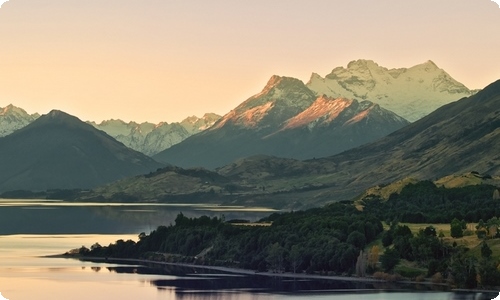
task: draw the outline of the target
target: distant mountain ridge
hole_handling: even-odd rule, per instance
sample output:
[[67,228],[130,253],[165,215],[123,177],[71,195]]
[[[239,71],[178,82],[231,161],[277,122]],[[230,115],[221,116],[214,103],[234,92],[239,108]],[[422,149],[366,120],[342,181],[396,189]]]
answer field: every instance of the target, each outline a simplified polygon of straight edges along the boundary
[[[123,193],[139,199],[163,199],[168,202],[186,199],[235,205],[247,205],[294,209],[313,207],[336,201],[350,200],[377,185],[376,192],[388,196],[410,182],[440,178],[435,184],[453,187],[480,183],[497,184],[500,173],[500,79],[472,96],[447,104],[425,117],[378,140],[332,156],[303,161],[266,155],[255,155],[236,160],[212,172],[201,169],[184,169],[169,167],[150,174],[127,179],[98,189],[88,195],[88,199],[99,197],[114,199],[116,194]],[[164,188],[168,182],[176,182],[169,190]],[[220,128],[233,127],[226,123]],[[206,135],[209,130],[197,135]]]
[[[128,147],[151,156],[156,155],[157,159],[183,166],[194,166],[217,167],[248,155],[265,154],[301,159],[331,155],[379,138],[407,124],[400,116],[412,121],[419,119],[442,105],[476,93],[455,80],[431,61],[409,68],[387,69],[370,60],[359,60],[348,63],[347,68],[337,67],[324,78],[314,73],[306,86],[296,78],[273,76],[261,92],[245,101],[223,117],[213,114],[205,114],[202,118],[190,117],[179,123],[126,123],[120,120],[108,120],[100,123],[90,122],[95,127],[106,132]],[[23,113],[11,105],[9,109],[3,109],[10,114],[0,115],[0,136],[9,134],[31,122],[39,116]],[[211,132],[190,140],[178,148],[168,151],[163,151],[204,130]]]
[[[201,117],[191,116],[186,118],[180,122],[175,122],[171,123],[163,122],[156,124],[148,122],[140,123],[131,121],[127,123],[121,120],[112,119],[103,121],[99,123],[89,121],[88,123],[97,128],[104,131],[128,147],[145,154],[151,156],[180,142],[190,136],[208,128],[214,124],[221,116],[213,113],[206,113]],[[29,115],[24,109],[11,104],[3,108],[0,108],[0,137],[6,136],[36,120],[40,115],[37,113]]]
[[430,60],[426,62],[409,68],[387,69],[370,60],[359,60],[348,63],[347,68],[341,67],[334,68],[331,73],[323,78],[314,72],[306,85],[318,95],[326,95],[332,97],[343,97],[351,99],[360,99],[372,101],[412,122],[417,120],[446,104],[464,97],[470,96],[477,92],[468,88],[454,79],[447,73]]
[[408,124],[406,120],[372,102],[343,99],[335,99],[324,96],[318,97],[301,81],[296,78],[276,76],[271,77],[261,92],[251,97],[226,114],[211,127],[154,156],[158,160],[183,167],[200,166],[210,168],[219,167],[246,156],[262,154],[301,159],[331,155],[379,138]]
[[[170,202],[179,199],[194,199],[234,205],[259,205],[277,208],[299,209],[318,206],[326,203],[357,198],[371,194],[387,197],[409,183],[440,178],[435,184],[451,187],[484,183],[497,185],[500,177],[500,80],[493,83],[474,95],[446,105],[420,120],[396,131],[383,138],[333,156],[302,161],[265,155],[249,156],[232,162],[211,172],[201,169],[166,168],[147,176],[126,179],[98,189],[88,195],[90,199],[102,196],[111,199],[121,192],[139,199],[163,199]],[[175,187],[165,190],[165,182],[175,182]]]
[[35,191],[55,189],[91,188],[123,178],[153,171],[164,166],[145,155],[128,148],[105,133],[81,121],[77,118],[57,110],[53,110],[49,113],[40,117],[28,125],[0,139],[0,192],[15,190],[31,190]]
[[11,104],[3,108],[0,107],[0,137],[6,136],[19,129],[22,128],[37,119],[41,115],[37,114],[29,114],[23,109]]
[[107,120],[98,124],[94,122],[89,122],[92,126],[104,131],[128,147],[145,154],[151,156],[176,144],[182,141],[188,137],[201,131],[213,125],[220,117],[218,114],[208,113],[201,117],[191,116],[178,123],[171,123],[163,122],[156,124],[148,122],[140,123],[132,122],[126,123],[121,120]]

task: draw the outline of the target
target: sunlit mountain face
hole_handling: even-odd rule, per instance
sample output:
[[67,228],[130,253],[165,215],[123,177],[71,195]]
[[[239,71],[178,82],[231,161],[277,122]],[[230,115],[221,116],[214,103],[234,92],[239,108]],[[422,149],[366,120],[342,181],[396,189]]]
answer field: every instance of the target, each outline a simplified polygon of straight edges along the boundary
[[382,137],[408,124],[406,120],[370,101],[341,98],[334,98],[324,95],[318,96],[301,81],[290,77],[272,76],[261,92],[249,98],[219,120],[210,128],[155,156],[158,160],[181,166],[201,166],[211,168],[218,167],[246,156],[262,154],[301,159],[331,155]]
[[434,62],[430,61],[408,68],[387,69],[370,60],[359,60],[348,63],[347,68],[341,67],[334,68],[331,73],[323,77],[314,72],[306,85],[318,95],[324,94],[333,97],[343,97],[351,99],[370,100],[395,113],[411,122],[415,121],[427,115],[441,106],[464,97],[472,96],[477,91],[468,89],[466,86],[452,78],[446,71],[438,67]]

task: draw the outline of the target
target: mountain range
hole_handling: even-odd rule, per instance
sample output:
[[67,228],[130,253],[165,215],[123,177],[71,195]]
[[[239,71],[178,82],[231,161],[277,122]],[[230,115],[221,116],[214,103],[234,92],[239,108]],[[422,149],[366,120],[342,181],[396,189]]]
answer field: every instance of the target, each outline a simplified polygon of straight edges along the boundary
[[34,191],[54,189],[91,188],[123,178],[153,171],[164,166],[145,155],[128,148],[105,133],[82,121],[61,111],[54,110],[49,113],[38,118],[26,126],[0,139],[0,191],[23,190],[30,190]]
[[273,75],[261,92],[251,97],[226,114],[210,128],[183,141],[155,155],[157,160],[183,167],[192,167],[199,166],[212,169],[223,166],[235,160],[257,154],[261,154],[298,159],[307,159],[333,155],[378,139],[409,124],[405,117],[412,121],[416,121],[442,105],[476,93],[455,80],[431,61],[410,68],[390,69],[382,67],[370,60],[358,60],[348,63],[347,68],[337,67],[324,78],[314,73],[307,84],[295,78]]
[[207,113],[202,117],[191,116],[180,122],[169,123],[163,122],[156,124],[148,122],[141,123],[131,122],[127,123],[121,120],[107,120],[100,123],[89,122],[92,126],[104,131],[128,147],[135,150],[150,156],[154,155],[182,141],[190,136],[202,131],[213,125],[221,116],[213,113]]
[[183,141],[157,154],[154,159],[182,167],[192,167],[199,166],[209,168],[219,167],[241,158],[257,154],[262,154],[301,159],[331,155],[380,138],[408,124],[406,120],[372,102],[322,96],[318,96],[301,81],[290,77],[272,76],[262,91],[242,103],[215,123],[212,127]]
[[[190,116],[180,122],[169,123],[163,122],[156,124],[148,122],[140,123],[131,121],[127,123],[121,120],[112,119],[103,121],[99,123],[88,121],[89,124],[105,132],[130,148],[150,156],[155,154],[175,144],[180,142],[190,136],[206,129],[215,123],[220,117],[218,114],[208,113],[202,117]],[[0,108],[0,137],[6,136],[19,129],[29,124],[38,118],[40,114],[29,114],[23,109],[11,104],[3,108]]]
[[17,130],[22,128],[37,119],[41,115],[37,114],[28,114],[24,109],[14,106],[11,104],[3,108],[0,108],[0,137],[8,135]]
[[478,90],[471,90],[451,77],[448,73],[438,67],[434,62],[430,61],[407,68],[387,69],[370,60],[359,60],[348,63],[347,68],[341,67],[334,68],[331,73],[323,77],[313,72],[307,86],[318,95],[325,95],[336,98],[341,97],[352,99],[367,100],[372,101],[412,122],[425,116],[441,106],[464,97],[472,96]]
[[[309,198],[311,203],[346,199],[350,199],[369,187],[380,184],[386,184],[409,177],[420,179],[433,179],[455,174],[474,172],[495,176],[500,175],[500,80],[491,84],[473,96],[445,105],[427,116],[379,140],[330,157],[306,161],[299,164],[292,162],[284,170],[284,176],[276,179],[259,176],[254,178],[242,168],[231,164],[219,170],[221,174],[245,178],[245,182],[260,184],[264,181],[283,191],[294,189],[286,183],[313,183],[322,188]],[[262,169],[252,171],[261,174],[273,174],[273,170]],[[287,174],[288,169],[294,171]]]
[[[137,123],[114,120],[90,125],[60,111],[53,111],[45,116],[31,115],[11,105],[1,110],[0,121],[7,125],[3,129],[24,127],[0,139],[0,191],[23,189],[86,188],[109,184],[99,189],[104,195],[129,195],[149,201],[199,195],[205,198],[225,199],[234,203],[250,201],[264,205],[283,201],[292,206],[308,205],[349,198],[369,186],[408,177],[425,178],[475,170],[485,173],[498,173],[497,115],[498,111],[498,81],[479,92],[464,89],[431,62],[408,69],[387,70],[369,61],[357,61],[349,64],[347,69],[336,68],[325,82],[330,84],[334,78],[362,98],[347,97],[319,92],[312,80],[307,84],[292,77],[272,76],[261,92],[251,97],[222,117],[207,114],[202,118],[191,117],[180,123],[166,124]],[[436,94],[461,96],[468,93],[474,95],[445,105],[428,115],[411,123],[361,94],[360,76],[367,72],[371,74],[378,68],[382,68],[369,92],[388,82],[381,74],[386,71],[394,80],[416,74],[411,80],[428,94],[433,94],[423,87],[432,80]],[[126,142],[131,146],[159,149],[175,138],[184,138],[178,133],[182,130],[196,134],[154,156],[158,160],[183,167],[199,167],[188,170],[172,166],[161,169],[164,165],[124,146]],[[416,87],[402,85],[410,91],[419,91]],[[132,179],[128,176],[152,172]],[[121,137],[123,144],[111,136]],[[110,182],[126,177],[115,184]],[[216,170],[203,170],[200,166]]]
[[[238,205],[261,205],[269,207],[295,209],[320,205],[328,202],[352,199],[368,188],[377,185],[383,185],[410,177],[417,179],[434,179],[453,174],[484,174],[483,179],[500,175],[500,80],[493,83],[474,95],[443,106],[427,116],[394,132],[383,138],[333,156],[304,161],[263,155],[249,157],[235,161],[213,171],[198,169],[187,170],[169,167],[145,176],[130,178],[97,189],[94,195],[105,195],[109,197],[119,192],[143,199],[175,200],[180,196],[191,199],[215,199],[219,203]],[[175,182],[175,188],[168,191],[164,188],[170,182]]]

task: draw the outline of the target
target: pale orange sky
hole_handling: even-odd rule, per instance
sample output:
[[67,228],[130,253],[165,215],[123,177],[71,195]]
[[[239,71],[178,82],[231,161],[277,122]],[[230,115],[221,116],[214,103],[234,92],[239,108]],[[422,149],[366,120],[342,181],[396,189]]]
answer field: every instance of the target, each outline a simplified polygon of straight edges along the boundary
[[55,107],[86,120],[121,119],[128,121],[179,121],[190,115],[201,115],[206,112],[224,114],[252,95],[258,93],[273,74],[295,77],[307,82],[312,71],[324,76],[337,66],[346,66],[349,61],[361,58],[370,59],[387,68],[408,67],[431,60],[469,88],[480,88],[500,78],[500,7],[490,0],[351,0],[347,1],[327,0],[257,0],[249,1],[227,0],[139,0],[10,0],[0,7],[0,108],[11,103],[32,112],[46,113]]

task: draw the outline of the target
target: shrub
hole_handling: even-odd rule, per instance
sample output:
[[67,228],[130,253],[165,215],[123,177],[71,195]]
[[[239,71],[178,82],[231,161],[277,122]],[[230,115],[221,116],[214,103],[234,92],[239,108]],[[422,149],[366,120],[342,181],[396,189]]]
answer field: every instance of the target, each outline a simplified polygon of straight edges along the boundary
[[438,272],[433,275],[432,274],[431,281],[432,283],[437,284],[443,283],[443,277],[441,273],[439,272]]

